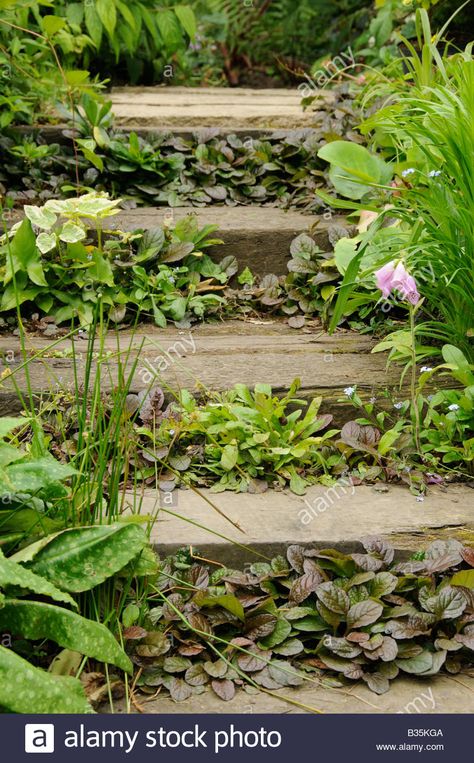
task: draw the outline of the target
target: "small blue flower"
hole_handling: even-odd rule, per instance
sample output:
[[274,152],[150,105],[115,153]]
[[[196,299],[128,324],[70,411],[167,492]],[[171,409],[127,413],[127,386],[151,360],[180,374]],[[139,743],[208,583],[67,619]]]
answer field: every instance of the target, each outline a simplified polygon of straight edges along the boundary
[[406,177],[410,175],[415,173],[415,168],[408,168],[404,170],[403,170],[401,174],[402,174],[402,177]]
[[442,174],[440,170],[432,170],[428,173],[429,175],[429,177],[437,177]]
[[432,367],[424,366],[419,370],[422,372],[430,372],[434,369]]
[[402,408],[403,406],[403,402],[396,402],[398,403],[394,403],[394,408],[398,410]]
[[343,390],[345,395],[350,398],[354,393],[356,389],[355,386],[351,386],[347,387]]
[[455,411],[459,410],[460,406],[457,404],[453,404],[455,403],[448,405],[448,409],[451,411]]

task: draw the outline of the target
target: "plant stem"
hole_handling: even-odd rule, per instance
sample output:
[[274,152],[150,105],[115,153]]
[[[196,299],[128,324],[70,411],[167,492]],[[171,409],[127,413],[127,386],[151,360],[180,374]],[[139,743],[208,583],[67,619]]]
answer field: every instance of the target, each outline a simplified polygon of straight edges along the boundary
[[417,366],[416,345],[415,322],[415,306],[410,304],[409,308],[411,343],[411,355],[412,359],[411,376],[411,397],[412,417],[415,445],[418,452],[421,457],[420,430],[420,426],[418,400],[416,385],[417,385]]

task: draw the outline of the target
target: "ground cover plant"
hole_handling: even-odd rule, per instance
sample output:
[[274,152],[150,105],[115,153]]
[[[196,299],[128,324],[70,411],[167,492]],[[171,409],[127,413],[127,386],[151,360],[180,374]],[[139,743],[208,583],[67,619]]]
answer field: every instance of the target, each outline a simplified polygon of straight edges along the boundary
[[346,554],[336,550],[289,546],[285,556],[249,564],[245,572],[220,566],[214,569],[195,561],[184,549],[178,556],[164,560],[139,625],[137,620],[125,630],[130,656],[141,672],[136,685],[145,693],[153,694],[164,686],[176,701],[182,701],[210,686],[223,701],[232,699],[238,686],[269,690],[300,686],[309,681],[326,687],[345,688],[361,680],[374,692],[382,695],[399,674],[430,676],[443,671],[453,675],[472,669],[473,588],[472,549],[455,540],[436,541],[407,561],[394,561],[394,549],[381,538],[366,538],[360,553]]
[[[390,394],[363,402],[354,387],[347,387],[345,394],[359,412],[358,418],[348,422],[340,429],[334,427],[332,414],[325,413],[322,398],[315,398],[309,403],[296,398],[300,380],[294,381],[287,396],[275,396],[269,385],[261,384],[250,390],[241,384],[221,395],[208,392],[207,400],[200,402],[187,391],[182,391],[176,401],[164,408],[164,393],[156,393],[155,399],[159,400],[153,424],[137,429],[149,458],[158,456],[167,473],[171,469],[171,487],[176,484],[210,486],[212,491],[262,492],[271,487],[288,487],[297,494],[304,494],[308,485],[316,482],[330,485],[342,475],[353,484],[369,483],[379,480],[404,482],[418,495],[423,495],[430,483],[467,478],[473,473],[474,441],[474,371],[454,347],[442,348],[447,362],[435,368],[423,367],[412,399],[409,393],[395,400]],[[427,381],[442,377],[446,386],[431,396],[426,390]]]
[[[16,393],[23,415],[0,420],[0,710],[14,712],[89,712],[106,699],[113,711],[115,695],[142,711],[143,696],[166,690],[178,702],[210,689],[223,700],[231,700],[237,688],[267,692],[314,683],[344,691],[361,681],[381,695],[398,675],[471,674],[474,645],[474,557],[469,538],[437,541],[405,560],[381,538],[366,538],[359,552],[289,546],[286,556],[270,559],[261,554],[243,571],[204,560],[193,547],[160,561],[150,546],[149,535],[161,504],[151,516],[141,514],[144,490],[193,490],[236,528],[238,517],[227,516],[200,489],[254,493],[287,488],[301,497],[308,487],[403,482],[422,503],[431,486],[472,480],[474,466],[473,259],[472,157],[474,141],[472,44],[459,51],[441,45],[444,29],[433,37],[427,13],[398,0],[380,1],[367,31],[354,42],[358,65],[344,74],[359,97],[346,84],[316,106],[315,129],[274,133],[250,139],[203,129],[190,137],[117,131],[108,101],[97,94],[106,81],[193,81],[197,64],[204,82],[298,81],[312,59],[351,42],[368,16],[369,2],[260,2],[244,13],[228,0],[207,0],[194,4],[145,0],[51,4],[12,1],[0,22],[0,130],[3,235],[0,244],[1,321],[19,335],[20,359],[4,360],[0,383]],[[355,406],[355,418],[337,427],[322,398],[301,400],[299,379],[281,396],[266,382],[211,392],[196,378],[194,390],[172,388],[155,368],[146,389],[136,390],[142,320],[189,329],[195,320],[253,316],[284,317],[294,330],[347,326],[378,335],[374,350],[402,364],[400,387],[368,400],[353,384],[340,391],[345,405]],[[200,228],[193,215],[148,231],[114,231],[113,218],[124,207],[143,203],[163,206],[250,205],[297,206],[332,216],[331,207],[355,210],[349,223],[329,225],[329,251],[322,251],[308,233],[292,242],[287,275],[256,277],[248,266],[240,274],[234,258],[219,259],[214,225]],[[30,364],[55,356],[71,364],[73,383],[33,393]],[[24,320],[29,330],[48,326],[47,337],[63,337],[61,348],[29,349]],[[56,131],[57,143],[17,126],[67,119]],[[133,336],[124,353],[120,346],[120,330],[127,326]],[[116,333],[116,351],[105,340],[112,327]]]
[[[310,235],[302,234],[294,239],[290,247],[287,276],[254,276],[248,267],[238,274],[236,257],[218,255],[220,240],[211,236],[217,227],[209,225],[200,228],[194,215],[145,231],[122,232],[113,225],[113,217],[120,212],[120,200],[112,200],[105,193],[92,192],[64,200],[49,199],[43,206],[24,205],[25,220],[14,224],[0,240],[0,259],[4,290],[0,303],[0,311],[10,316],[18,304],[25,319],[39,311],[57,326],[77,319],[85,327],[92,322],[95,307],[100,303],[109,319],[116,324],[132,323],[137,320],[150,320],[162,328],[172,321],[181,328],[197,320],[265,313],[288,316],[288,324],[296,329],[305,325],[305,317],[319,319],[325,328],[329,323],[345,268],[333,251],[323,252]],[[378,294],[374,284],[367,280],[346,309],[346,323],[374,331],[379,322],[385,329],[402,312],[395,309],[390,319],[377,310]],[[331,246],[349,235],[353,226],[329,225],[328,235]]]
[[59,143],[49,144],[43,139],[9,130],[0,137],[0,145],[7,157],[0,174],[8,198],[17,204],[35,202],[55,195],[70,194],[91,187],[151,205],[186,206],[257,204],[318,206],[313,189],[322,184],[324,164],[317,156],[317,149],[331,136],[350,134],[355,119],[350,100],[341,93],[337,104],[344,118],[333,116],[334,100],[323,105],[324,112],[317,129],[273,132],[256,139],[222,134],[215,128],[198,130],[189,138],[161,132],[143,136],[112,128],[111,102],[102,104],[85,94],[75,110],[61,109],[78,132],[76,140],[71,140],[71,132]]

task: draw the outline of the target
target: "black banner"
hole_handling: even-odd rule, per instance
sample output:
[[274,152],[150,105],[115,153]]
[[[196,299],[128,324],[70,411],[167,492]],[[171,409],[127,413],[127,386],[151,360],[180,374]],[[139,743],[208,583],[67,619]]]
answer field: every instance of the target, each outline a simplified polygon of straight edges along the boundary
[[111,761],[155,761],[175,763],[188,760],[197,763],[238,761],[248,763],[265,761],[293,763],[295,756],[305,752],[309,760],[327,759],[338,762],[344,760],[368,763],[389,759],[412,760],[453,760],[455,756],[464,757],[472,742],[472,715],[307,715],[292,714],[272,715],[59,715],[51,716],[0,715],[1,761],[31,761],[32,754],[44,754],[47,761],[62,763],[81,761],[107,763]]

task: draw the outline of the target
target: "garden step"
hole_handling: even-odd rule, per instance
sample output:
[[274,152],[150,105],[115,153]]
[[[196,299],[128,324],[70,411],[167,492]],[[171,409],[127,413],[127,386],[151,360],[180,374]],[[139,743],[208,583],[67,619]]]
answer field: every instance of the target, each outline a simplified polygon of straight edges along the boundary
[[[111,98],[117,126],[131,128],[168,128],[179,129],[211,127],[226,127],[230,133],[237,128],[284,128],[291,129],[315,126],[315,115],[310,111],[304,112],[301,106],[301,92],[297,89],[198,88],[180,87],[119,87],[112,90]],[[320,91],[319,95],[325,103],[331,103],[336,99],[331,93]]]
[[[430,486],[427,494],[421,502],[403,485],[350,486],[347,481],[341,479],[332,489],[318,484],[308,488],[305,496],[298,496],[288,491],[269,490],[262,494],[214,493],[207,489],[198,491],[178,489],[160,496],[157,491],[148,489],[144,491],[140,512],[155,518],[150,538],[161,556],[172,554],[180,547],[193,546],[199,556],[240,569],[245,562],[263,560],[262,556],[271,557],[286,552],[287,545],[294,544],[324,548],[334,547],[342,551],[351,552],[361,549],[360,539],[366,536],[381,536],[395,547],[401,558],[427,546],[432,540],[454,538],[469,544],[474,542],[474,485]],[[137,505],[129,495],[129,506]],[[228,519],[240,526],[240,532]],[[212,504],[229,519],[216,511]]]
[[[254,274],[263,276],[267,274],[284,275],[288,273],[287,264],[290,258],[290,246],[293,239],[302,233],[308,232],[323,251],[331,250],[332,246],[329,240],[330,230],[336,226],[343,226],[350,234],[353,229],[342,216],[336,216],[326,219],[322,216],[306,214],[292,210],[285,210],[275,207],[250,206],[232,207],[211,206],[202,208],[180,207],[175,208],[161,207],[140,207],[124,210],[107,222],[111,230],[132,231],[136,229],[149,229],[162,225],[164,221],[175,222],[190,214],[197,215],[199,226],[216,225],[218,230],[211,237],[221,239],[224,243],[209,249],[209,254],[216,262],[229,255],[237,257],[239,271],[248,266]],[[9,224],[16,222],[24,216],[18,209],[9,215]]]
[[224,240],[224,245],[212,248],[209,252],[213,259],[220,260],[223,256],[231,255],[236,256],[240,270],[247,266],[256,274],[263,275],[270,273],[281,275],[288,273],[287,266],[291,241],[299,234],[309,231],[319,246],[325,251],[331,248],[328,237],[330,227],[345,223],[345,217],[334,217],[328,222],[321,216],[307,215],[293,210],[287,211],[273,207],[244,206],[240,207],[214,207],[190,209],[189,207],[179,208],[146,207],[123,211],[112,220],[113,228],[129,231],[139,228],[148,229],[162,224],[164,219],[177,221],[188,214],[196,214],[200,227],[210,224],[219,226],[215,236]]
[[[112,385],[117,378],[117,341],[124,358],[130,344],[140,356],[132,385],[134,392],[149,386],[151,377],[149,369],[156,370],[158,382],[174,390],[184,387],[192,389],[199,385],[215,390],[224,390],[239,382],[252,386],[260,381],[270,384],[276,393],[286,393],[295,377],[301,377],[301,389],[297,395],[308,399],[317,395],[324,396],[324,410],[333,412],[339,422],[355,414],[349,402],[339,403],[344,387],[356,385],[364,395],[380,394],[386,386],[397,386],[400,371],[394,366],[386,373],[383,354],[371,354],[373,340],[354,332],[340,331],[330,336],[318,328],[292,329],[282,319],[231,321],[215,324],[198,324],[190,330],[143,325],[134,333],[129,330],[117,332],[110,330],[105,340],[105,349],[114,354],[107,362],[111,374],[103,374],[104,387]],[[72,360],[67,356],[72,340],[62,340],[51,346],[51,339],[30,335],[25,343],[31,356],[40,350],[50,355],[32,360],[29,367],[34,394],[40,394],[59,387],[73,388],[74,378]],[[5,358],[3,366],[0,360],[0,374],[7,364],[12,370],[22,364],[19,338],[0,334],[0,358]],[[5,378],[0,389],[0,414],[4,415],[18,409],[19,404],[12,379]],[[83,356],[78,362],[81,380],[85,361],[86,341],[76,338],[75,350]],[[26,389],[25,371],[21,368],[14,378],[22,391]],[[135,356],[133,352],[128,360],[131,366]]]
[[[339,689],[307,682],[295,689],[290,687],[270,692],[249,693],[243,690],[237,691],[233,699],[224,703],[209,689],[178,704],[165,694],[161,693],[152,697],[136,694],[136,707],[132,705],[130,709],[132,713],[141,712],[147,714],[167,715],[178,714],[285,714],[321,712],[328,714],[360,714],[364,713],[381,714],[433,714],[440,713],[461,714],[471,711],[473,701],[474,677],[462,673],[455,676],[445,674],[421,678],[400,675],[391,685],[390,691],[380,696],[376,695],[361,682]],[[127,713],[125,700],[114,701],[114,713]],[[99,712],[106,713],[111,710],[104,706]],[[279,728],[276,721],[270,728]]]

